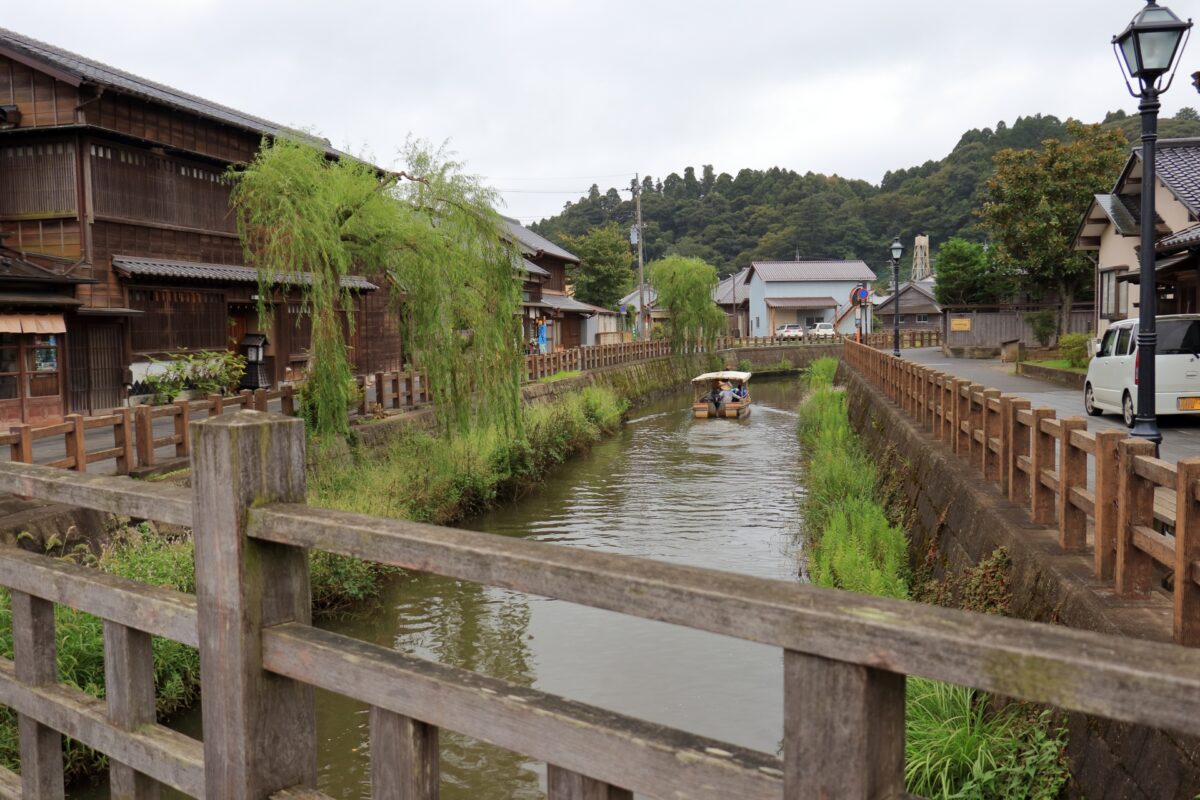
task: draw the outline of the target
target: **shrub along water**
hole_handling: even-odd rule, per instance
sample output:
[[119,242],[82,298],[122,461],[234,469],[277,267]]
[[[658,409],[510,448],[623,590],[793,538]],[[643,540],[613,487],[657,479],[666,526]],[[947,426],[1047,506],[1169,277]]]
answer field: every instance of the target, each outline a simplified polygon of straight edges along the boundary
[[[1065,729],[1052,734],[1050,713],[1018,702],[996,709],[988,696],[970,689],[912,677],[907,682],[906,747],[906,781],[908,791],[924,797],[960,800],[1049,800],[1058,796],[1068,777],[1064,759]],[[827,357],[814,362],[806,373],[807,394],[800,408],[799,433],[806,450],[806,570],[815,585],[909,600],[908,544],[903,530],[890,522],[878,497],[879,474],[850,427],[845,394],[833,385],[838,361]]]

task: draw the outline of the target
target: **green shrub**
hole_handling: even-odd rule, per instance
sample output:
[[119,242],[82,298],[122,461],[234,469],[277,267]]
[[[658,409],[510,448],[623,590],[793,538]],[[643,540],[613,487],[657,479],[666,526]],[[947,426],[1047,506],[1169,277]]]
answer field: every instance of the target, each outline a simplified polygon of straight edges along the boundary
[[1089,333],[1074,333],[1062,335],[1058,340],[1060,355],[1067,360],[1070,366],[1077,368],[1086,367],[1088,360],[1088,344],[1092,337]]
[[237,390],[246,366],[244,356],[225,350],[173,354],[171,362],[163,362],[152,359],[152,363],[163,366],[162,371],[147,375],[143,380],[150,391],[152,404],[169,404],[185,390],[193,390],[203,394],[232,392]]
[[737,371],[748,372],[753,372],[753,366],[749,359],[743,358],[738,361],[737,366]]
[[1048,346],[1057,331],[1058,318],[1056,313],[1049,309],[1026,313],[1023,318],[1030,327],[1033,335],[1043,347]]

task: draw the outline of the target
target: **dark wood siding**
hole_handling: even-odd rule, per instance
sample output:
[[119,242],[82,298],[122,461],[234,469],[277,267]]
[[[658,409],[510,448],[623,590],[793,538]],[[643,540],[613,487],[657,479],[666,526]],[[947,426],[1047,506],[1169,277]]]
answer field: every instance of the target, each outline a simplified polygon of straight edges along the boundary
[[17,218],[76,217],[77,185],[74,145],[72,140],[52,140],[0,146],[0,217],[8,219]]
[[403,363],[402,342],[399,313],[392,307],[386,289],[359,295],[356,304],[356,330],[362,334],[357,336],[359,353],[356,361],[360,371],[366,373],[402,369]]
[[252,159],[262,138],[258,134],[198,117],[186,112],[110,92],[102,95],[100,99],[83,107],[82,116],[87,124],[228,162],[247,162]]
[[89,320],[73,316],[68,322],[69,369],[68,392],[69,409],[73,412],[95,414],[121,405],[125,399],[124,385],[126,361],[124,346],[124,328],[122,322],[102,320]]
[[60,257],[76,260],[82,256],[82,237],[79,221],[72,219],[49,219],[45,220],[10,220],[0,221],[0,231],[8,235],[4,242],[7,246],[28,252]]
[[165,288],[131,287],[129,291],[130,307],[146,312],[140,316],[131,318],[132,350],[138,354],[168,353],[183,350],[222,350],[228,346],[229,322],[225,294],[219,291],[184,288]]
[[76,123],[76,107],[79,103],[79,96],[75,87],[0,55],[0,103],[17,105],[21,115],[20,128],[68,125]]

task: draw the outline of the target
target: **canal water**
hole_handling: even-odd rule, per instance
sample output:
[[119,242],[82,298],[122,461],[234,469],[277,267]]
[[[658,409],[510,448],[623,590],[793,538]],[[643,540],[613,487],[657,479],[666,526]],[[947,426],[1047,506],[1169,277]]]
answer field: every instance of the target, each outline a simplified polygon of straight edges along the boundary
[[[797,379],[756,382],[753,413],[745,420],[692,420],[689,393],[679,393],[637,410],[619,433],[561,467],[533,495],[461,525],[493,534],[739,572],[773,579],[796,580],[799,521],[798,449],[794,409],[801,393]],[[779,649],[561,602],[419,573],[395,580],[374,612],[326,622],[325,627],[388,647],[757,750],[777,753],[782,735],[782,658]],[[449,732],[441,732],[443,797],[447,800],[531,799],[544,797],[544,765]],[[318,691],[319,788],[333,798],[369,798],[369,744],[367,708],[342,697]],[[180,728],[199,736],[199,710],[181,720]]]

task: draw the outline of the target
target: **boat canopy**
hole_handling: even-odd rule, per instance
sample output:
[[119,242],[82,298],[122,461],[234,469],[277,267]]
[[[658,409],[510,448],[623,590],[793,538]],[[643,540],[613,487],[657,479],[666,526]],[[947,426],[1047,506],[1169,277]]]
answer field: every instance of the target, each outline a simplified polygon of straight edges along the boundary
[[692,379],[692,383],[698,383],[716,380],[744,383],[748,382],[753,374],[749,372],[731,371],[719,371],[702,374]]

